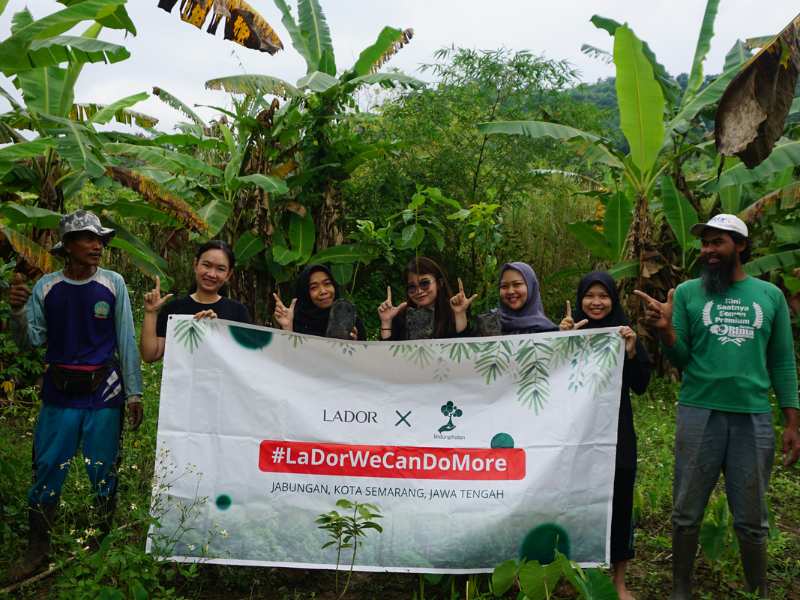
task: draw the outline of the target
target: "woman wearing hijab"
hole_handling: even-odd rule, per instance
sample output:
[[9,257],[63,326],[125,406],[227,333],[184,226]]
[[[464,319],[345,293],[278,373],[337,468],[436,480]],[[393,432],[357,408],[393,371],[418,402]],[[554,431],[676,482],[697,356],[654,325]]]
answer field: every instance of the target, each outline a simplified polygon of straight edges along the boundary
[[626,360],[624,364],[619,417],[611,529],[611,559],[614,584],[621,600],[633,600],[625,584],[625,573],[628,562],[634,557],[633,540],[633,496],[637,459],[636,441],[630,396],[630,389],[640,395],[644,393],[649,382],[651,370],[648,356],[642,344],[638,340],[622,307],[613,278],[606,272],[591,272],[579,282],[575,312],[571,313],[567,302],[567,314],[560,324],[561,330],[619,327],[619,332],[625,341]]
[[[335,301],[342,297],[340,287],[329,268],[322,265],[310,265],[300,273],[295,282],[295,297],[287,308],[278,294],[273,294],[276,304],[274,315],[274,320],[283,330],[323,337],[328,337],[331,309]],[[365,328],[360,318],[355,314],[353,327],[350,335],[351,339],[366,340]]]
[[499,314],[501,333],[505,335],[521,334],[554,331],[558,330],[555,324],[545,316],[540,293],[539,283],[533,268],[525,262],[512,262],[502,265],[499,287],[500,299]]

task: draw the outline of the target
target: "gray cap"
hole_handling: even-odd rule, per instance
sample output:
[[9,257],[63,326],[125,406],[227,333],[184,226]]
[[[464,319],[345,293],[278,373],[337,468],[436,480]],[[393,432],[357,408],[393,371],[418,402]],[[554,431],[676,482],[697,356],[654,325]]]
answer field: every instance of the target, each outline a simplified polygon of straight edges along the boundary
[[105,245],[115,236],[115,230],[103,227],[98,217],[92,212],[81,209],[65,215],[61,218],[59,227],[60,241],[50,250],[51,254],[62,256],[64,255],[64,246],[63,242],[66,235],[84,231],[93,233],[100,237]]

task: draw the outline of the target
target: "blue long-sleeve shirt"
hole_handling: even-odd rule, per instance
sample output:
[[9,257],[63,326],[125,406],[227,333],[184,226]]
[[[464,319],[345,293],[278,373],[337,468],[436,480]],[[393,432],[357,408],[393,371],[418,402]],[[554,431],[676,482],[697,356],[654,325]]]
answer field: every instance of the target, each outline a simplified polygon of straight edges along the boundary
[[140,361],[128,291],[123,277],[114,271],[98,268],[94,275],[87,280],[77,281],[68,278],[60,271],[44,275],[36,284],[26,306],[27,334],[32,346],[47,345],[45,360],[50,364],[73,366],[97,366],[107,364],[118,351],[125,396],[140,396],[142,392]]

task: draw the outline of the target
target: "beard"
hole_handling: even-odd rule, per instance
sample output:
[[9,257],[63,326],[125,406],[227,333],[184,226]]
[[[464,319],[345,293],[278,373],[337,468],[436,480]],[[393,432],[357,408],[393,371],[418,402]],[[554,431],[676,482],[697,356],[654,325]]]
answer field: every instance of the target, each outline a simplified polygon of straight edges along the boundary
[[701,280],[706,293],[710,295],[723,294],[727,291],[733,282],[734,274],[736,267],[735,255],[732,254],[727,257],[719,257],[720,262],[715,265],[709,265],[708,259],[701,259]]

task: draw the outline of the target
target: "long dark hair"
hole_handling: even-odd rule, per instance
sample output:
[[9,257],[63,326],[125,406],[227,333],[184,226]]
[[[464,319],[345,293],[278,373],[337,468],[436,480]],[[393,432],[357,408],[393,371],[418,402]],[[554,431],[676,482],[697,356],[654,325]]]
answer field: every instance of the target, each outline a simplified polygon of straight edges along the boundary
[[[225,254],[228,261],[229,271],[233,270],[235,266],[235,254],[229,245],[225,242],[221,240],[215,239],[206,242],[198,247],[195,253],[195,261],[198,262],[203,254],[210,250],[220,250]],[[189,289],[188,296],[197,291],[197,284],[194,280]],[[217,292],[222,296],[227,297],[227,283]]]
[[210,240],[199,246],[195,254],[195,260],[199,260],[204,253],[210,250],[221,250],[226,256],[228,260],[229,271],[235,268],[235,255],[233,251],[227,243],[221,240],[215,239],[217,240]]
[[297,301],[294,313],[293,331],[297,333],[305,333],[324,337],[326,332],[331,308],[322,309],[315,305],[310,295],[310,277],[317,272],[324,272],[334,286],[334,300],[341,298],[341,290],[332,272],[327,266],[319,264],[313,264],[306,267],[297,277],[295,283],[295,297]]
[[[450,299],[453,294],[444,271],[434,260],[422,256],[418,256],[411,260],[406,266],[403,273],[403,282],[407,285],[409,274],[420,275],[432,275],[437,281],[437,296],[435,301],[434,338],[441,338],[452,337],[455,333],[455,321],[450,304]],[[411,306],[415,306],[413,300],[407,296],[407,300]]]

